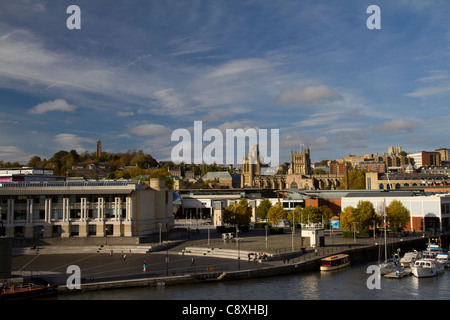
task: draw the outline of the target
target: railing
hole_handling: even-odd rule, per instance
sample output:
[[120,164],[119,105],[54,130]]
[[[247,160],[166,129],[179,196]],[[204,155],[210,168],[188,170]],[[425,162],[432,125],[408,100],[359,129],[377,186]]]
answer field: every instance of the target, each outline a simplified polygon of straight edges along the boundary
[[6,188],[33,187],[84,187],[89,186],[87,187],[104,186],[117,186],[138,185],[141,183],[138,181],[129,180],[125,181],[66,181],[52,181],[30,182],[1,182],[0,187]]

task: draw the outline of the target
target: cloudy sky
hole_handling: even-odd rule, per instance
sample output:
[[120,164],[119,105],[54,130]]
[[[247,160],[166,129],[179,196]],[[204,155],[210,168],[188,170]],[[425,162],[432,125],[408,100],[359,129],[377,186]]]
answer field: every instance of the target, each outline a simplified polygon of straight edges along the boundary
[[[340,158],[349,154],[382,153],[390,146],[401,146],[408,152],[449,147],[450,49],[450,2],[446,0],[398,0],[394,1],[358,0],[257,0],[253,1],[223,0],[206,1],[184,0],[113,0],[58,1],[54,0],[1,0],[0,8],[0,159],[25,163],[35,154],[47,159],[60,150],[95,151],[97,139],[101,139],[104,152],[124,152],[130,149],[141,149],[159,160],[168,160],[177,142],[171,141],[172,131],[181,128],[192,130],[195,121],[202,121],[204,131],[210,128],[224,129],[280,129],[280,161],[289,161],[290,149],[299,150],[301,141],[310,147],[313,161]],[[371,15],[365,12],[373,3],[381,8],[381,29],[368,30],[366,22]],[[66,21],[72,16],[65,11],[73,3],[81,9],[80,29],[67,29]]]

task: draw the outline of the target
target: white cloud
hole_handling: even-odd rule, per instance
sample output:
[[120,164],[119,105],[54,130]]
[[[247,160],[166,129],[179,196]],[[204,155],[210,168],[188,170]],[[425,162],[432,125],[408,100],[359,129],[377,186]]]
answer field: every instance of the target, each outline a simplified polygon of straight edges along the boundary
[[397,132],[405,131],[408,132],[412,132],[416,129],[418,129],[419,125],[417,122],[410,120],[400,119],[396,119],[377,125],[374,126],[373,129],[376,132],[384,133]]
[[130,128],[130,132],[136,135],[141,136],[160,136],[165,134],[169,134],[172,130],[162,125],[156,124],[144,124],[134,127]]
[[57,99],[55,100],[41,103],[35,106],[28,111],[28,113],[33,114],[42,114],[48,112],[54,111],[67,112],[74,112],[77,108],[77,106],[67,103],[67,101],[63,99]]
[[310,86],[303,88],[288,88],[284,90],[276,99],[276,103],[281,105],[286,104],[294,103],[303,104],[314,104],[326,102],[330,102],[340,100],[343,98],[341,94],[334,89],[324,85],[318,86]]
[[23,150],[16,146],[0,146],[0,160],[2,160],[8,162],[14,162],[18,161],[22,163],[24,163],[28,162],[31,157],[31,155],[23,151]]
[[244,59],[232,60],[222,65],[211,72],[205,77],[209,78],[232,77],[239,76],[256,74],[265,73],[271,68],[279,64],[271,62],[264,59],[255,58],[253,59]]
[[93,139],[80,137],[76,135],[72,134],[59,134],[55,136],[55,140],[58,144],[62,150],[75,150],[78,152],[83,152],[87,149],[84,145],[86,144],[91,145],[93,145],[97,142]]
[[436,87],[432,87],[422,88],[417,90],[413,92],[407,93],[406,96],[420,98],[448,93],[450,93],[450,86],[434,86]]

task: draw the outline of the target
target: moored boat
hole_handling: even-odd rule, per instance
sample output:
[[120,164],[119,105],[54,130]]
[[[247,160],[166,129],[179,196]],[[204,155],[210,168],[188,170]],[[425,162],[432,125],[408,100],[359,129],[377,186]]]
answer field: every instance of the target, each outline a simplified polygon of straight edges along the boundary
[[335,255],[321,259],[321,263],[320,270],[323,271],[328,271],[337,270],[343,268],[344,268],[350,265],[350,258],[348,254],[337,254],[339,255]]
[[436,261],[437,261],[443,264],[445,268],[449,268],[450,266],[450,257],[448,253],[443,252],[436,254]]
[[412,270],[413,275],[419,278],[428,277],[432,277],[444,272],[444,265],[441,263],[435,260],[429,259],[420,259],[415,262],[411,267],[411,272]]
[[405,254],[400,260],[400,264],[403,268],[410,267],[410,265],[414,264],[415,261],[419,259],[420,259],[421,255],[417,250],[413,250],[413,251],[405,253]]
[[398,260],[395,258],[391,258],[390,260],[386,262],[379,265],[381,275],[385,275],[394,271],[400,267]]
[[58,286],[55,284],[39,285],[31,283],[27,284],[23,284],[18,286],[14,285],[2,287],[0,293],[0,300],[21,300],[42,298],[48,296],[57,294]]

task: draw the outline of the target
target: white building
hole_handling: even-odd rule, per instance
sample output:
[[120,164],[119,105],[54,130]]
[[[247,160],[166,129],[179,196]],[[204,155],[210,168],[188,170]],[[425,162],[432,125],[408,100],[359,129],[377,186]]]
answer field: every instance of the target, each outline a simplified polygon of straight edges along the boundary
[[19,238],[82,237],[144,237],[160,231],[165,231],[173,227],[172,192],[167,189],[163,180],[151,179],[150,186],[143,185],[136,181],[81,181],[77,182],[59,181],[45,182],[41,181],[25,182],[0,182],[0,218],[6,228],[6,233],[11,236]]
[[353,192],[342,198],[341,207],[342,212],[348,206],[356,207],[359,201],[370,201],[377,212],[381,212],[383,206],[387,207],[394,200],[399,200],[410,212],[410,223],[406,226],[406,230],[422,231],[431,228],[438,228],[444,230],[450,227],[450,194],[437,194],[418,192],[401,192],[389,192],[377,191],[375,192],[360,192],[362,193]]

